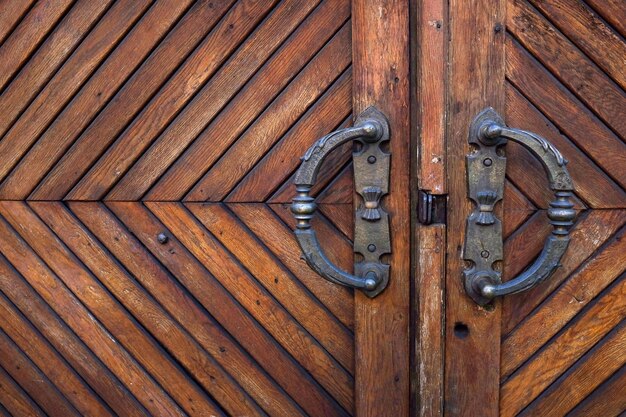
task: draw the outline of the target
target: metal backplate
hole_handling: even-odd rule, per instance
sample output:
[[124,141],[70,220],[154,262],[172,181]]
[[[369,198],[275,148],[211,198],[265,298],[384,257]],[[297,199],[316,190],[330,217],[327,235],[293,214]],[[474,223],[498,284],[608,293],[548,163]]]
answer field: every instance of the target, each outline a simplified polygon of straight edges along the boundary
[[391,252],[390,237],[389,216],[382,207],[382,200],[389,191],[389,175],[391,155],[384,150],[389,138],[388,124],[381,113],[373,108],[369,108],[360,115],[354,125],[359,125],[361,120],[377,120],[383,128],[382,134],[374,141],[360,141],[353,155],[353,161],[356,193],[362,198],[360,204],[355,213],[354,252],[364,258],[355,263],[355,272],[357,276],[366,276],[368,272],[375,272],[381,279],[380,284],[372,291],[363,290],[368,296],[373,297],[379,294],[387,286],[389,279],[389,266],[382,261],[382,256]]
[[491,120],[504,124],[503,120],[495,112],[487,111],[480,114],[471,124],[469,141],[474,148],[474,152],[467,156],[467,168],[468,194],[475,204],[475,208],[467,220],[463,258],[471,262],[472,266],[464,271],[465,286],[468,294],[479,304],[483,305],[490,301],[482,296],[475,286],[482,281],[501,283],[501,274],[493,264],[503,259],[502,227],[501,221],[494,215],[495,204],[503,198],[506,163],[506,157],[500,154],[500,148],[505,144],[506,140],[487,145],[479,140],[479,129],[485,120]]

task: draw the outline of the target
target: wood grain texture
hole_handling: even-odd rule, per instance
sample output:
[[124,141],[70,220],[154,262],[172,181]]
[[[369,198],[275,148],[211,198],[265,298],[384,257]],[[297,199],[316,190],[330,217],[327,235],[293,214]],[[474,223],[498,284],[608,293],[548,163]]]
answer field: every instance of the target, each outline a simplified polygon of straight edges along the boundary
[[401,1],[355,0],[352,5],[353,61],[353,102],[354,114],[358,114],[370,106],[375,106],[388,117],[392,137],[388,146],[393,155],[393,162],[390,171],[390,190],[385,206],[390,215],[392,232],[390,264],[393,278],[384,292],[373,300],[357,292],[355,310],[356,382],[356,415],[364,417],[386,415],[405,417],[409,415],[410,376],[409,367],[410,350],[409,323],[411,257],[410,248],[411,231],[410,212],[410,142],[409,41],[409,16],[408,3]]
[[499,416],[499,391],[500,325],[501,308],[498,301],[492,309],[480,308],[466,296],[462,281],[462,273],[465,266],[462,260],[462,249],[466,218],[472,207],[466,192],[465,156],[469,153],[468,132],[470,121],[484,108],[490,106],[502,113],[504,109],[504,47],[505,1],[451,1],[449,5],[450,21],[448,117],[447,152],[448,201],[446,298],[445,359],[445,398],[446,415],[463,416],[469,413],[486,417]]

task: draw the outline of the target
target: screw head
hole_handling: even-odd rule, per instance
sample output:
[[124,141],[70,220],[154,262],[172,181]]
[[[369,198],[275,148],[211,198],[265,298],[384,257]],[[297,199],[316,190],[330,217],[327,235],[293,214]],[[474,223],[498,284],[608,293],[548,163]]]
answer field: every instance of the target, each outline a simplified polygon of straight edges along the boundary
[[157,239],[160,244],[164,244],[168,242],[169,238],[166,234],[162,232],[157,235]]
[[488,258],[490,255],[490,253],[486,250],[482,250],[480,254],[482,258]]
[[369,252],[375,252],[377,248],[376,247],[374,244],[369,244],[367,248]]
[[483,164],[488,167],[490,167],[491,166],[493,162],[491,158],[486,158],[483,160]]
[[367,159],[368,163],[373,164],[377,161],[377,159],[374,155],[370,155]]

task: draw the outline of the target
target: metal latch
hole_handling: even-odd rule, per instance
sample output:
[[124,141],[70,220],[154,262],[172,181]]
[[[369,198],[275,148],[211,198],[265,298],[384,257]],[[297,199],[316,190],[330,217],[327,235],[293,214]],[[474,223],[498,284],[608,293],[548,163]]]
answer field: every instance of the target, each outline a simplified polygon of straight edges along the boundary
[[431,194],[428,192],[423,190],[419,190],[418,195],[417,209],[418,217],[418,222],[423,225],[440,224],[445,224],[446,222],[447,195],[441,195]]

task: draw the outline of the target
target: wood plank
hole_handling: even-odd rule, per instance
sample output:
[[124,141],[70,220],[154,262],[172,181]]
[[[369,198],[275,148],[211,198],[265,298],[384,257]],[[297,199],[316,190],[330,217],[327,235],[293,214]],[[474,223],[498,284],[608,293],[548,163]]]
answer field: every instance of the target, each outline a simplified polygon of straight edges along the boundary
[[390,226],[392,231],[390,264],[392,273],[388,287],[376,298],[370,299],[360,292],[356,292],[355,334],[356,356],[356,414],[363,417],[386,415],[404,417],[409,415],[410,386],[410,352],[409,329],[411,260],[410,240],[411,232],[410,175],[410,115],[409,28],[409,3],[403,1],[355,0],[352,4],[353,64],[353,113],[357,115],[373,104],[388,117],[392,136],[389,145],[394,160],[390,170],[390,191],[384,208],[390,215]]
[[623,323],[603,340],[590,352],[582,358],[579,362],[554,384],[540,397],[522,412],[519,416],[536,416],[555,417],[565,415],[598,386],[626,363],[626,322]]
[[[533,132],[549,140],[568,160],[568,170],[574,183],[574,193],[592,208],[626,207],[626,194],[623,188],[608,176],[589,156],[566,137],[522,95],[520,91],[507,83],[506,91],[507,97],[507,105],[506,120],[509,125]],[[544,168],[538,164],[530,163],[530,159],[535,158],[519,144],[510,143],[507,147],[507,172],[525,193],[530,193],[537,198],[541,198],[541,208],[549,209],[549,202],[554,199],[554,193],[549,186]],[[621,157],[603,157],[604,160],[612,158],[616,163]],[[576,139],[581,139],[582,132],[577,134]],[[619,181],[622,175],[618,174],[615,178]],[[609,174],[616,173],[615,166]],[[612,152],[620,151],[617,146]],[[586,144],[584,148],[590,147]]]
[[257,402],[270,415],[289,417],[302,415],[302,411],[289,397],[244,350],[198,303],[189,293],[182,288],[175,277],[171,276],[137,239],[130,234],[113,214],[101,204],[81,202],[73,202],[69,204],[72,211],[108,249],[113,255],[163,307],[173,318],[191,334],[194,338]]
[[[309,375],[250,315],[260,310],[265,310],[268,303],[256,304],[256,300],[264,300],[268,297],[245,283],[237,265],[225,263],[228,257],[222,248],[200,226],[191,215],[175,203],[160,203],[168,207],[159,213],[167,217],[167,225],[163,224],[140,204],[127,202],[110,202],[106,204],[126,226],[193,295],[209,312],[263,367],[307,413],[334,416],[349,416]],[[289,332],[277,327],[270,327],[276,337],[277,332],[284,332],[280,339],[287,340],[300,337],[298,331]],[[158,243],[156,236],[169,228],[168,241],[165,245]],[[261,323],[275,318],[274,313],[269,312],[255,316]],[[233,284],[230,294],[221,284]],[[281,324],[290,325],[290,321],[284,318]],[[310,348],[310,340],[303,344]],[[187,250],[194,251],[192,256]],[[157,203],[152,203],[154,209]]]
[[10,123],[0,123],[0,132],[6,133],[0,142],[0,154],[4,155],[0,160],[0,178],[4,178],[30,148],[61,111],[87,79],[126,34],[152,2],[152,0],[122,0],[116,2],[70,57],[23,112],[9,131],[5,132],[9,127]]
[[352,204],[317,204],[321,214],[327,218],[346,238],[351,240],[354,230],[354,209]]
[[493,308],[480,308],[466,295],[462,280],[462,272],[466,266],[462,259],[462,251],[466,219],[473,207],[467,198],[465,158],[469,152],[468,135],[470,123],[479,112],[490,105],[502,115],[504,111],[504,29],[506,1],[487,2],[455,0],[449,3],[450,27],[448,117],[447,152],[448,198],[446,299],[445,362],[445,414],[451,416],[461,416],[472,410],[484,417],[498,417],[499,387],[500,330],[501,305],[499,301],[495,302]]
[[[167,416],[182,416],[185,414],[168,395],[146,372],[136,361],[85,307],[81,302],[29,247],[21,238],[17,237],[7,222],[3,218],[0,222],[0,238],[5,256],[55,311],[105,364],[126,386],[149,412]],[[42,225],[34,218],[32,213],[25,219],[17,220],[15,216],[23,215],[29,209],[21,202],[1,202],[0,211],[5,218],[9,217],[14,221],[13,226],[19,227],[21,233],[25,233],[24,227],[30,228]],[[49,243],[44,236],[38,245]]]
[[418,23],[414,26],[419,43],[414,41],[416,49],[415,58],[418,64],[415,70],[416,76],[416,101],[419,114],[417,124],[415,128],[419,135],[419,151],[418,186],[420,190],[427,190],[434,194],[446,194],[446,182],[445,171],[446,161],[445,138],[447,113],[446,109],[447,81],[447,53],[449,22],[448,13],[448,2],[440,0],[419,0],[417,4]]
[[191,0],[166,0],[155,4],[107,59],[86,84],[81,89],[68,105],[4,180],[0,187],[0,198],[11,199],[25,199],[86,127],[113,96],[119,88],[161,40],[191,4]]
[[[93,163],[107,148],[137,114],[172,75],[176,71],[178,77],[185,76],[189,86],[202,84],[202,71],[196,80],[190,81],[191,74],[184,72],[185,68],[179,68],[182,62],[186,61],[189,55],[226,12],[235,0],[221,1],[216,4],[207,0],[195,3],[159,45],[141,65],[115,96],[80,135],[59,161],[39,184],[29,199],[50,200],[62,199]],[[221,61],[220,56],[214,56],[214,65],[207,65],[206,72],[210,74]],[[252,13],[263,15],[263,10],[251,10]],[[225,41],[223,48],[227,50],[228,46]]]
[[[230,291],[257,319],[300,363],[346,410],[353,410],[353,377],[341,366],[348,367],[353,363],[350,336],[345,329],[339,328],[334,320],[324,317],[324,310],[314,305],[292,278],[276,267],[274,261],[265,254],[263,248],[247,240],[244,230],[220,216],[226,215],[218,205],[206,205],[190,204],[186,206],[216,239],[214,245],[224,245],[223,251],[231,252],[227,261],[225,254],[214,254],[219,258],[211,262],[222,262],[221,269],[230,271],[232,278],[238,277],[238,287],[226,281],[223,272],[219,279]],[[149,204],[150,209],[163,221],[167,217],[174,217],[160,204]],[[336,340],[323,336],[324,329],[333,335]],[[262,265],[254,265],[257,256],[263,260]],[[271,311],[271,317],[265,318],[269,313],[263,313],[267,308]],[[248,281],[257,280],[247,284],[243,279],[247,275]],[[248,292],[245,297],[239,292]],[[255,257],[250,257],[249,253],[254,253]],[[312,318],[319,322],[311,323]],[[239,239],[233,240],[233,235]],[[306,311],[311,315],[306,317]]]
[[626,37],[626,10],[624,7],[622,0],[586,0],[587,4],[594,8],[594,11],[599,14],[617,30],[622,36]]
[[73,2],[72,0],[62,0],[52,1],[40,0],[33,6],[12,33],[0,47],[0,54],[3,58],[0,62],[0,91],[4,90],[7,84],[15,74],[19,70],[34,51],[71,6]]
[[445,244],[446,230],[445,225],[419,226],[417,240],[419,247],[416,287],[419,294],[418,299],[418,312],[416,337],[417,339],[418,395],[416,399],[420,417],[435,417],[444,415],[443,389],[444,385],[444,337],[443,332],[444,314],[444,303],[445,257]]
[[[185,197],[185,201],[221,201],[276,142],[302,115],[349,65],[351,56],[351,39],[350,26],[346,25],[329,42],[271,104],[245,131],[194,186]],[[216,125],[213,132],[220,127]],[[206,167],[211,161],[207,160]]]
[[5,333],[13,342],[54,385],[72,405],[80,415],[99,416],[114,416],[113,412],[102,403],[97,396],[77,373],[64,361],[60,355],[3,294],[0,294],[0,309],[3,319],[0,325]]
[[[300,84],[314,73],[327,83],[336,78],[349,64],[349,45],[350,36],[349,23],[344,23],[348,16],[349,4],[345,2],[330,14],[323,24],[303,25],[258,72],[184,152],[152,187],[145,197],[149,200],[181,200],[185,195],[210,167],[263,111],[273,112],[272,101],[293,100],[292,94],[298,96]],[[325,77],[319,66],[340,67],[334,74]],[[306,96],[301,93],[297,100],[307,101]],[[260,138],[255,138],[254,145],[250,148],[256,148]],[[220,141],[216,143],[214,139],[216,135],[220,135]],[[278,118],[268,114],[269,120],[274,120]],[[294,79],[299,74],[303,76]],[[311,66],[306,68],[307,62]]]
[[516,415],[535,399],[553,382],[626,317],[626,280],[623,276],[606,290],[580,316],[552,341],[506,381],[502,386],[500,406],[501,416],[506,417]]
[[[626,182],[626,175],[621,168],[625,162],[624,157],[626,146],[615,133],[610,130],[555,78],[539,65],[537,61],[517,43],[509,37],[506,44],[507,62],[507,77],[527,98],[538,109],[582,150],[616,180],[622,187]],[[567,117],[574,113],[578,117]],[[587,140],[590,136],[594,137],[593,141]],[[625,101],[620,101],[620,105]]]
[[626,398],[623,394],[626,390],[626,366],[622,366],[622,368],[600,386],[590,395],[568,414],[573,417],[598,416],[614,416],[623,415],[624,410],[626,410]]
[[41,408],[46,414],[51,415],[73,416],[80,417],[79,413],[67,400],[63,395],[46,376],[15,344],[6,334],[4,331],[0,330],[0,364],[7,372],[29,395]]
[[596,252],[573,274],[569,276],[567,280],[549,299],[545,301],[503,341],[502,347],[501,370],[503,376],[508,375],[537,351],[552,337],[560,330],[566,326],[569,321],[615,279],[626,270],[626,259],[620,259],[620,254],[626,253],[626,239],[623,239],[626,229],[622,228],[612,239]]
[[287,272],[280,261],[280,257],[273,257],[266,246],[256,239],[245,226],[222,205],[208,205],[204,206],[190,205],[189,209],[241,264],[245,269],[249,271],[286,310],[344,367],[349,371],[353,372],[353,350],[352,335],[336,318],[325,309],[299,281],[295,276]]
[[[343,287],[322,279],[313,271],[300,256],[300,249],[293,233],[267,206],[259,204],[230,204],[229,207],[238,217],[244,223],[301,282],[349,329],[353,329],[354,311],[353,293],[347,287]],[[351,251],[347,252],[341,246],[336,248],[342,253],[338,256],[341,268],[351,268]],[[353,363],[349,363],[348,369],[353,369]]]
[[340,13],[342,2],[324,2],[301,23],[310,10],[315,4],[305,2],[304,7],[293,7],[291,2],[284,2],[282,13],[275,13],[271,15],[274,19],[268,19],[260,30],[256,31],[219,72],[203,89],[167,129],[162,133],[154,144],[150,147],[107,195],[108,200],[122,200],[137,199],[143,196],[154,183],[184,151],[228,102],[263,64],[278,48],[277,55],[284,49],[279,47],[284,40],[289,37],[288,43],[302,43],[323,22],[333,21],[335,13]]
[[527,49],[580,99],[607,123],[623,138],[626,137],[626,120],[623,109],[626,98],[626,93],[614,83],[561,33],[554,29],[551,23],[544,18],[524,0],[510,0],[508,4],[509,18],[507,22],[508,28],[522,45]]
[[[171,355],[195,381],[208,392],[217,404],[207,407],[205,403],[212,404],[209,400],[194,395],[194,388],[181,386],[181,390],[190,404],[191,410],[197,413],[203,413],[213,408],[216,415],[220,413],[219,406],[230,414],[257,416],[263,414],[254,402],[228,374],[224,372],[223,368],[197,344],[185,330],[167,314],[156,300],[148,295],[142,287],[122,269],[96,239],[86,231],[83,225],[65,209],[62,203],[30,203],[31,207],[68,247],[85,265],[124,307]],[[144,349],[142,354],[147,355],[149,350]],[[169,379],[175,379],[176,375],[169,375]]]
[[142,406],[124,386],[112,373],[85,345],[78,337],[53,311],[41,298],[18,274],[9,264],[5,257],[0,255],[0,287],[5,295],[28,317],[30,321],[47,340],[98,394],[116,414],[135,417],[144,416],[147,412]]
[[[503,334],[507,334],[526,317],[555,289],[605,242],[626,222],[623,211],[617,210],[594,210],[584,217],[580,216],[579,220],[571,232],[571,242],[566,255],[561,261],[562,265],[548,281],[539,286],[528,291],[505,298],[503,303],[502,330]],[[519,252],[505,252],[505,259],[515,262]],[[507,278],[513,277],[513,269],[510,273]],[[542,240],[535,237],[529,240]]]
[[606,25],[599,17],[580,0],[559,0],[547,2],[534,0],[530,0],[530,3],[548,17],[555,26],[574,43],[623,89],[626,89],[626,74],[623,69],[626,64],[626,43],[623,38]]
[[[352,143],[344,143],[328,155],[320,167],[320,171],[317,176],[317,180],[311,191],[311,195],[317,197],[337,176],[346,165],[351,163],[352,157]],[[290,203],[294,196],[295,189],[293,184],[296,174],[295,170],[291,176],[286,176],[281,186],[279,181],[271,184],[272,189],[268,189],[267,185],[264,190],[257,190],[263,185],[261,184],[255,189],[262,195],[267,195],[264,200],[268,203],[272,204],[277,203]],[[346,115],[345,119],[333,128],[329,128],[329,132],[347,127],[352,124],[351,105],[347,99],[345,106]],[[268,161],[276,162],[276,158],[271,154],[262,160],[260,165],[265,169],[269,169]],[[226,198],[226,202],[231,198],[230,195],[242,194],[236,189]],[[282,153],[286,149],[278,142],[277,147]],[[296,140],[291,131],[287,135],[291,137],[290,141]],[[351,194],[349,200],[342,201],[348,203],[353,201],[353,197]],[[310,113],[311,115],[315,112],[311,109]],[[337,83],[344,78],[340,77]],[[294,131],[299,129],[296,125]],[[326,94],[330,95],[330,89]],[[236,202],[239,198],[233,198]],[[347,81],[349,85],[351,79]],[[256,174],[251,174],[251,178]]]
[[[111,0],[95,2],[85,1],[76,4],[54,30],[20,72],[0,95],[0,106],[3,110],[0,114],[0,136],[6,132],[10,126],[46,83],[71,54],[111,4]],[[2,5],[2,12],[0,16],[5,16],[5,8],[17,2],[9,2],[9,5]]]
[[0,46],[6,38],[19,23],[32,6],[35,0],[4,0],[1,5],[3,11],[0,15]]
[[[289,178],[290,174],[296,170],[300,162],[300,158],[315,141],[340,126],[345,119],[351,114],[352,82],[351,74],[345,73],[333,85],[280,140],[274,147],[271,153],[266,155],[244,178],[230,194],[223,200],[230,203],[252,201],[264,201]],[[285,186],[292,192],[294,182],[290,182]],[[337,150],[336,155],[341,151]]]
[[512,184],[509,180],[505,180],[504,191],[502,220],[503,234],[503,239],[506,239],[523,224],[527,221],[532,214],[536,211],[536,207],[521,193],[519,189]]
[[0,368],[0,403],[14,416],[21,416],[44,417],[47,415],[32,400],[14,380],[10,376],[1,366]]

